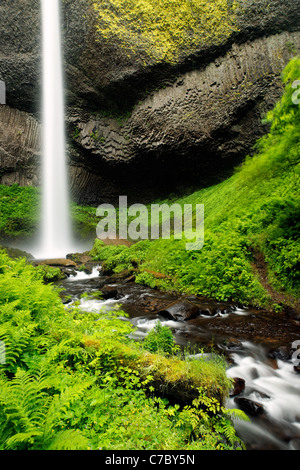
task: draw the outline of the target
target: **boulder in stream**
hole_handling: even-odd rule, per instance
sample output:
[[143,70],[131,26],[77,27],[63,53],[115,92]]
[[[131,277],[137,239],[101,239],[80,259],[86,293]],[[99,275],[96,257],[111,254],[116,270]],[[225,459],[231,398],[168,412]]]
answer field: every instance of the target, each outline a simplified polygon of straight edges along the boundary
[[235,377],[233,380],[233,384],[232,388],[229,393],[230,396],[233,397],[237,396],[245,390],[245,381],[243,378]]
[[38,264],[46,265],[50,266],[61,267],[75,267],[77,266],[75,262],[69,259],[61,258],[57,259],[49,259],[40,261]]

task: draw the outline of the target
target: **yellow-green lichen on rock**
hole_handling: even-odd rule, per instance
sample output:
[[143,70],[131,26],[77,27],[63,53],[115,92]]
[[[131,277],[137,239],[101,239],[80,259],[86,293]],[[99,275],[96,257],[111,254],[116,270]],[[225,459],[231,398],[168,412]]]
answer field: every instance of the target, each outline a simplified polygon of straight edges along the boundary
[[236,16],[238,5],[238,1],[218,0],[92,0],[97,17],[97,30],[100,37],[107,40],[117,40],[128,56],[143,56],[144,64],[160,61],[174,63],[188,50],[189,52],[212,44],[217,45],[225,41],[237,29]]

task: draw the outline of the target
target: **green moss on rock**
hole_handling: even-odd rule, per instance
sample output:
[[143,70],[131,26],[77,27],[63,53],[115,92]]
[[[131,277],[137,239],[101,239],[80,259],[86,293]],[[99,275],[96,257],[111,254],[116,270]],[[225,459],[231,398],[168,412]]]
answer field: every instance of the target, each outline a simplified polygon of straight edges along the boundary
[[127,0],[93,0],[93,5],[98,17],[97,29],[102,39],[118,41],[125,50],[128,56],[142,55],[144,64],[155,61],[175,62],[187,49],[191,51],[196,50],[199,46],[203,47],[224,42],[237,29],[236,18],[236,11],[238,7],[238,1],[229,2],[225,0]]

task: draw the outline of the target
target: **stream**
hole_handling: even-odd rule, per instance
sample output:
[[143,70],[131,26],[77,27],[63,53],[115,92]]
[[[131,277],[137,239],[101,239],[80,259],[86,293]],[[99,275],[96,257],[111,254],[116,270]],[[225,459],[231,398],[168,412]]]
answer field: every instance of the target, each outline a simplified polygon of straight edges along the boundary
[[[86,311],[98,311],[102,309],[110,309],[117,305],[128,315],[127,321],[131,321],[136,328],[134,339],[141,341],[158,321],[171,328],[177,344],[184,348],[188,346],[195,355],[214,349],[224,355],[228,362],[227,376],[238,378],[239,390],[232,392],[226,403],[226,408],[242,408],[250,418],[250,422],[237,420],[234,427],[248,450],[300,450],[300,374],[292,360],[291,350],[292,342],[300,339],[300,326],[297,320],[278,315],[270,317],[270,313],[213,301],[201,300],[201,314],[186,320],[170,318],[158,312],[163,312],[166,306],[178,299],[173,293],[166,293],[136,284],[129,280],[108,278],[100,274],[97,265],[91,273],[77,272],[59,283],[63,288],[62,297],[71,296],[67,302],[80,301],[81,308]],[[103,300],[93,299],[87,296],[81,298],[83,293],[92,293],[100,290],[104,293]],[[199,303],[199,299],[190,296],[189,302]]]

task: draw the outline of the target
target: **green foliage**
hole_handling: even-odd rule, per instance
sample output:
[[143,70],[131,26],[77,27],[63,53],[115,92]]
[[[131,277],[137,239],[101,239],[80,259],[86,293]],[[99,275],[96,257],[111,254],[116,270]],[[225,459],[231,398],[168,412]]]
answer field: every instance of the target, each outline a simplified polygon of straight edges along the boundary
[[[11,381],[3,374],[0,378],[1,383],[0,392],[0,423],[1,435],[6,437],[2,449],[24,450],[51,450],[78,449],[87,448],[88,441],[81,432],[75,429],[69,429],[60,430],[60,423],[67,412],[74,402],[78,402],[86,390],[91,384],[91,380],[80,381],[60,391],[57,387],[57,378],[46,375],[33,376],[23,370],[18,370]],[[57,389],[57,393],[47,393],[48,389],[52,389]]]
[[227,0],[216,0],[212,1],[198,0],[143,0],[139,1],[129,0],[108,0],[104,2],[97,0],[93,0],[94,9],[97,15],[97,27],[101,40],[117,41],[128,55],[142,55],[144,62],[163,61],[174,63],[186,50],[196,50],[200,43],[203,46],[216,45],[227,39],[233,31],[237,31],[236,20],[236,10],[239,2],[234,1],[229,4]]
[[[10,186],[0,185],[0,238],[3,240],[13,240],[19,238],[28,238],[33,236],[37,233],[40,216],[40,193],[39,189],[30,186],[22,187],[16,184]],[[94,237],[96,233],[96,227],[99,220],[96,216],[96,208],[92,207],[79,206],[75,203],[71,203],[70,210],[72,220],[75,234],[79,237],[84,239],[92,235]]]
[[72,202],[71,204],[70,211],[73,224],[74,233],[80,238],[84,239],[92,235],[94,238],[96,231],[96,227],[99,220],[96,216],[96,208],[84,206],[80,206]]
[[146,240],[131,246],[130,251],[126,245],[105,245],[102,240],[96,239],[93,247],[90,253],[94,260],[103,262],[103,267],[108,272],[120,272],[124,270],[133,271],[135,267],[143,261],[148,248],[150,246],[150,242]]
[[241,450],[245,448],[244,444],[237,436],[233,424],[233,419],[238,419],[246,421],[251,421],[241,410],[235,409],[227,410],[214,398],[208,397],[204,388],[200,388],[198,398],[194,400],[192,406],[186,406],[181,414],[180,418],[177,423],[177,426],[189,428],[191,433],[194,437],[196,446],[188,445],[187,449],[208,450],[233,450],[231,449]]
[[32,187],[21,187],[16,184],[10,186],[0,185],[0,237],[3,239],[8,239],[16,237],[32,235],[34,234],[37,228],[39,213],[39,203],[38,190]]
[[[146,285],[154,289],[155,288],[158,286],[158,283],[156,279],[153,274],[152,274],[148,272],[145,271],[138,273],[135,278],[135,281],[137,284]],[[160,287],[162,287],[162,285],[160,282]]]
[[[274,288],[290,296],[298,297],[300,290],[300,253],[299,249],[300,217],[299,191],[300,119],[300,106],[293,103],[292,97],[294,90],[292,83],[299,78],[300,58],[294,58],[284,71],[283,78],[286,88],[282,98],[267,117],[271,127],[269,134],[260,139],[256,146],[257,154],[253,157],[248,157],[232,177],[215,186],[206,188],[171,203],[190,204],[195,208],[197,204],[204,204],[205,212],[205,239],[203,248],[199,251],[187,251],[184,240],[156,240],[144,245],[143,255],[139,261],[139,271],[136,277],[136,281],[150,286],[181,291],[226,301],[235,301],[262,307],[270,306],[270,295],[261,284],[253,267],[254,260],[253,252],[262,253],[267,264],[269,280]],[[122,256],[130,259],[133,247],[127,248],[123,247]],[[152,272],[164,274],[165,278],[153,277]],[[98,248],[96,243],[92,255],[97,256]],[[138,251],[139,242],[133,248]]]
[[40,265],[36,267],[36,270],[41,274],[44,281],[47,282],[53,282],[64,278],[64,276],[59,268],[51,267],[53,266],[44,265]]
[[171,331],[167,326],[164,326],[158,321],[153,330],[149,332],[144,340],[143,344],[144,348],[152,352],[158,352],[163,353],[168,355],[176,353],[179,349],[175,342],[173,335]]

